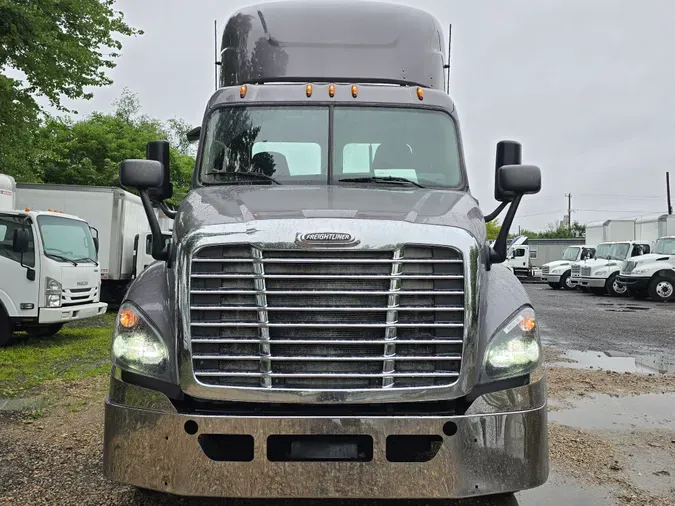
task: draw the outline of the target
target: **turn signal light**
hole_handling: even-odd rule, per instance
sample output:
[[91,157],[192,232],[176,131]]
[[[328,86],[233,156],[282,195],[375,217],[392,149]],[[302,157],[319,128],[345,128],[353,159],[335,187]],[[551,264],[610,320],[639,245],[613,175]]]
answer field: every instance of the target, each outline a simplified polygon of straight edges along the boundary
[[424,92],[423,88],[419,87],[417,89],[417,95],[419,100],[423,100],[424,98]]
[[240,88],[240,98],[244,99],[247,93],[247,85],[242,85]]
[[137,325],[138,321],[138,317],[134,311],[128,308],[125,308],[120,311],[119,316],[119,321],[121,326],[126,329],[132,329]]
[[334,84],[330,84],[328,88],[329,95],[332,99],[335,95],[335,86]]
[[357,85],[352,85],[351,90],[352,95],[355,99],[358,95],[358,89]]
[[312,96],[313,88],[312,84],[307,84],[306,87],[306,95],[307,97],[311,97]]
[[525,332],[530,332],[535,329],[536,323],[535,318],[530,316],[525,316],[519,323],[520,328]]

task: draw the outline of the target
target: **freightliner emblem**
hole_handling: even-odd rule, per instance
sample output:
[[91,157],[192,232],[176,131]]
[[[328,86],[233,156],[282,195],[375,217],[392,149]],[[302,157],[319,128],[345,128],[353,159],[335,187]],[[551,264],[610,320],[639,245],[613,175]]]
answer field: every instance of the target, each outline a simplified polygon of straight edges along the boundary
[[313,233],[298,234],[296,241],[301,245],[311,246],[314,245],[330,246],[351,245],[359,244],[349,233],[325,232],[315,232]]

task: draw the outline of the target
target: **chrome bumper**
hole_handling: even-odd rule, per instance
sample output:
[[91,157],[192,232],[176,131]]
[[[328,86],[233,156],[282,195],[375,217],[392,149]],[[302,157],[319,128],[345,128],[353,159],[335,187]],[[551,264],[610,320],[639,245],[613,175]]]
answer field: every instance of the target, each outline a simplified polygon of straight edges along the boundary
[[595,288],[604,288],[607,282],[607,278],[597,278],[583,277],[579,279],[579,285],[584,287]]
[[[488,394],[478,398],[463,416],[355,417],[328,417],[196,416],[177,413],[168,399],[161,394],[112,379],[111,390],[105,408],[104,474],[111,480],[180,495],[262,498],[454,498],[503,493],[536,487],[545,482],[549,473],[545,376],[525,386]],[[327,462],[271,461],[268,457],[268,437],[276,435],[341,435],[368,436],[372,438],[372,457],[369,461],[349,462]],[[425,462],[389,462],[386,456],[386,439],[393,435],[439,436],[440,444],[437,453]],[[200,443],[202,435],[244,435],[252,437],[253,449],[249,461],[216,461],[207,456]],[[456,433],[443,432],[448,421],[456,424]]]

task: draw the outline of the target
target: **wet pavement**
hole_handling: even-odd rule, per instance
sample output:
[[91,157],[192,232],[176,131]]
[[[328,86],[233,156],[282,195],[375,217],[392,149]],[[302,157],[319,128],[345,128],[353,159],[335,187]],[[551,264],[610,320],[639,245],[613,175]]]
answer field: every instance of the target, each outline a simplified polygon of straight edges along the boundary
[[[554,367],[569,367],[583,369],[605,370],[622,373],[649,374],[658,374],[675,373],[675,355],[659,354],[640,356],[632,356],[626,353],[611,351],[594,351],[562,350],[559,354],[561,361],[554,361],[550,365]],[[674,322],[674,333],[675,331],[675,320]]]

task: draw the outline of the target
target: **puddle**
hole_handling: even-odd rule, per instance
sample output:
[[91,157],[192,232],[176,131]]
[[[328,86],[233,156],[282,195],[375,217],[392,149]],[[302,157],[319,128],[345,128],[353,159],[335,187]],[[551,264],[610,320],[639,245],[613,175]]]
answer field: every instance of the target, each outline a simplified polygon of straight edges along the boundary
[[603,352],[589,351],[567,350],[561,353],[561,357],[575,362],[553,362],[548,365],[555,367],[561,367],[581,369],[587,369],[606,370],[620,373],[653,374],[658,374],[675,373],[675,357],[670,357],[665,355],[652,355],[635,357],[623,353],[608,351]]
[[546,483],[540,487],[515,494],[518,506],[540,506],[544,503],[548,506],[572,506],[576,505],[591,506],[613,506],[619,504],[609,488],[596,485],[583,484],[559,472],[553,467]]
[[606,311],[615,312],[626,312],[647,311],[651,309],[650,307],[646,306],[641,306],[633,304],[627,303],[607,303],[601,302],[596,305],[604,307]]
[[567,426],[588,430],[626,430],[643,429],[647,430],[662,429],[675,426],[675,392],[664,394],[649,394],[627,397],[614,397],[602,394],[598,394],[576,403],[575,408],[549,412],[549,420]]

